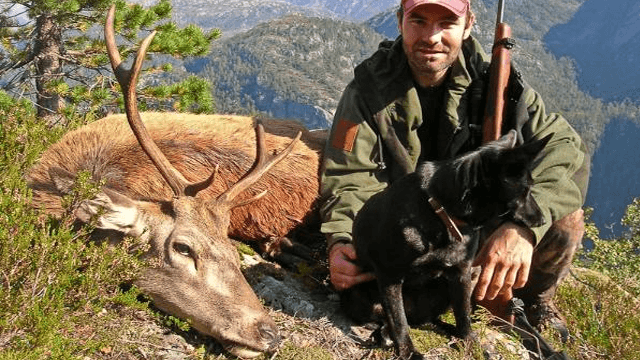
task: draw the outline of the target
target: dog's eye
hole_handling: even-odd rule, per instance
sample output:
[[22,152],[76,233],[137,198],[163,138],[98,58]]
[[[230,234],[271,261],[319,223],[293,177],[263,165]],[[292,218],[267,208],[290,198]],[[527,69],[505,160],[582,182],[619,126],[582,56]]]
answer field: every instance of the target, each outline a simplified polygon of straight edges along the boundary
[[507,189],[512,189],[516,188],[519,184],[519,182],[512,178],[508,177],[502,179],[502,185]]

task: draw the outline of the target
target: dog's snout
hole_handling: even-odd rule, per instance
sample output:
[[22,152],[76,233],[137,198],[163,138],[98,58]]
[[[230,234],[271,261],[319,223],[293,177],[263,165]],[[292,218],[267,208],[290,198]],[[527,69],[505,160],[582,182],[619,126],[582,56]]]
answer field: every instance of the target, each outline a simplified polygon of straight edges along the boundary
[[542,212],[542,211],[533,197],[529,195],[524,205],[517,208],[514,214],[514,219],[523,223],[529,227],[538,227],[544,225],[546,221]]

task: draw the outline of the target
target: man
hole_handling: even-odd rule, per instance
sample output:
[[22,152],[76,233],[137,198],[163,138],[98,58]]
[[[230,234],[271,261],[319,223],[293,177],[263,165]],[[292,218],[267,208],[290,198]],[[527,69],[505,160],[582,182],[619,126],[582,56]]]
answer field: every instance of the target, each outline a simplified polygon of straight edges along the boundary
[[[355,215],[367,199],[401,176],[414,170],[418,161],[450,158],[480,145],[483,107],[482,92],[485,87],[488,58],[470,34],[475,18],[468,0],[402,0],[398,15],[400,38],[380,44],[379,50],[355,69],[355,76],[344,92],[336,112],[322,167],[322,232],[326,235],[331,281],[336,290],[341,291],[359,283],[372,280],[373,274],[362,272],[355,263],[356,255],[351,240],[351,228]],[[559,282],[564,278],[584,231],[582,210],[588,179],[589,158],[582,140],[565,120],[557,114],[547,114],[540,96],[524,83],[517,72],[512,72],[508,93],[515,100],[509,103],[503,129],[517,129],[519,143],[555,133],[545,149],[545,155],[533,172],[535,183],[531,192],[545,214],[546,224],[538,228],[526,228],[519,224],[504,223],[484,239],[475,264],[482,268],[474,293],[475,300],[499,316],[506,317],[504,306],[513,294],[524,300],[529,320],[535,326],[553,325],[566,336],[566,323],[552,301]]]

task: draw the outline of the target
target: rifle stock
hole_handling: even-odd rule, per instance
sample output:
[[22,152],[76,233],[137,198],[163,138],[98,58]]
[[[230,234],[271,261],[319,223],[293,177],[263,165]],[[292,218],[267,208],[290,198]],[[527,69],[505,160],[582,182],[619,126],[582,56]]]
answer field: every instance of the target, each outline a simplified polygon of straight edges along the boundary
[[484,143],[498,139],[501,135],[501,131],[506,102],[506,91],[510,73],[511,58],[509,50],[513,47],[513,41],[511,38],[511,29],[508,24],[499,21],[496,27],[494,42],[490,67],[490,76],[486,107],[482,125],[483,131],[483,137],[482,142]]

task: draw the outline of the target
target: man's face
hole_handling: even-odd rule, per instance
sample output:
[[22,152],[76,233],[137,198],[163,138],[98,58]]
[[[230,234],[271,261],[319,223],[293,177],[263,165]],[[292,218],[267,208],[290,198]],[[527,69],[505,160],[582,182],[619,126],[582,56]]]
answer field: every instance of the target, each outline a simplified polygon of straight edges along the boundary
[[459,17],[444,7],[437,5],[425,5],[417,8],[410,13],[403,16],[400,25],[400,31],[403,37],[403,47],[414,76],[418,82],[422,84],[421,77],[442,79],[459,54],[463,40],[469,37],[473,21],[466,21],[466,16]]

